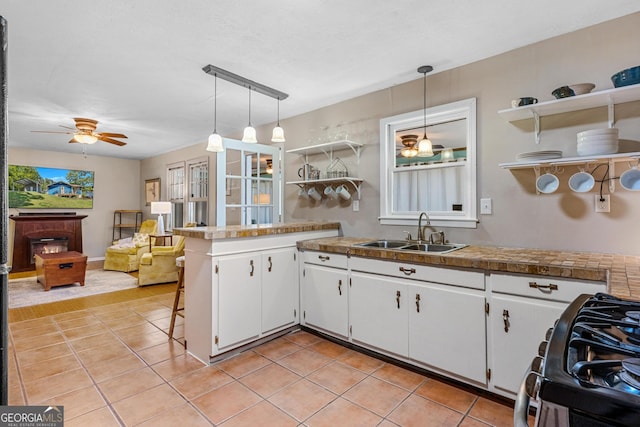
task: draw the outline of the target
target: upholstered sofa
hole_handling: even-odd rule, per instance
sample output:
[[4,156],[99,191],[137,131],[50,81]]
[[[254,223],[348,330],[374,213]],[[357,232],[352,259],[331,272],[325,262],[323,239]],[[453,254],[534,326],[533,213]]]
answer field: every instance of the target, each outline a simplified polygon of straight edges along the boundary
[[175,282],[178,280],[178,269],[176,265],[176,258],[184,254],[184,237],[175,235],[172,238],[172,246],[153,246],[150,252],[143,254],[140,260],[138,275],[138,285],[141,286],[164,283]]
[[155,233],[157,228],[157,220],[146,220],[142,222],[139,230],[133,237],[116,241],[107,249],[105,254],[104,269],[126,272],[136,271],[139,267],[139,262],[142,256],[150,251],[149,235]]

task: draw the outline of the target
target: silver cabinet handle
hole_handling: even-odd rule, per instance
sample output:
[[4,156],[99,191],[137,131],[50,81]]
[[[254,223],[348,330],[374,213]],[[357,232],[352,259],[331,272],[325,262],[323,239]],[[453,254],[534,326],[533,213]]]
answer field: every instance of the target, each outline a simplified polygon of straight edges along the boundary
[[398,291],[397,290],[396,295],[397,308],[400,309],[400,301],[401,293],[402,292]]
[[252,260],[250,260],[250,265],[251,271],[250,269],[250,274],[251,278],[253,276],[255,267],[254,266],[254,261]]
[[342,295],[341,289],[342,283],[342,282],[343,281],[339,280],[338,285],[339,295]]
[[268,258],[269,267],[268,265],[268,272],[271,272],[272,270],[272,258],[270,255]]
[[330,260],[330,257],[328,256],[319,255],[318,257],[319,259],[320,260],[324,262]]
[[510,324],[509,319],[509,311],[505,309],[504,311],[503,309],[503,314],[504,330],[507,334],[509,331]]
[[420,294],[416,294],[416,300],[415,298],[416,308],[416,312],[420,313]]

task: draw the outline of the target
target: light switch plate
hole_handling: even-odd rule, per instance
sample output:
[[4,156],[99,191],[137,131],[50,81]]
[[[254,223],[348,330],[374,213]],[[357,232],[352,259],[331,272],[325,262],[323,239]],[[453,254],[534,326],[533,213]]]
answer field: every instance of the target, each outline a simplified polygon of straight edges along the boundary
[[493,214],[492,213],[492,199],[490,198],[482,198],[480,201],[480,214],[489,215]]
[[354,212],[358,212],[359,210],[359,200],[353,200],[352,205],[352,207]]

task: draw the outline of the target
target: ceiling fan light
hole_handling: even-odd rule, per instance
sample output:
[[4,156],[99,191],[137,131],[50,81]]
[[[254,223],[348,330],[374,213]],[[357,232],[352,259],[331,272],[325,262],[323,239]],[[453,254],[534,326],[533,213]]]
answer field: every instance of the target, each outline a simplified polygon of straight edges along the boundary
[[282,127],[278,126],[275,126],[273,130],[271,142],[285,142],[284,131]]
[[411,146],[412,147],[405,147],[400,150],[400,152],[401,156],[409,158],[411,157],[415,157],[418,153],[418,151],[415,147]]
[[93,144],[99,139],[95,136],[90,134],[75,134],[74,139],[78,142],[84,144]]
[[421,157],[430,157],[434,156],[432,145],[431,141],[427,138],[426,134],[425,134],[422,140],[419,142],[418,147],[418,152],[417,154]]
[[222,137],[218,134],[214,132],[213,133],[209,135],[206,150],[212,152],[223,152],[224,150]]
[[249,143],[257,143],[256,132],[255,128],[251,126],[246,126],[248,127],[245,127],[242,139],[242,142]]

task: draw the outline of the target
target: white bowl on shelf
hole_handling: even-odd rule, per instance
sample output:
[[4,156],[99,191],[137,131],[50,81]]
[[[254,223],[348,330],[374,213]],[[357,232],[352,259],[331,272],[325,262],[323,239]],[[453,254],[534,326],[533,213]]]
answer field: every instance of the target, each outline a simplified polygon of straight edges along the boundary
[[597,146],[593,147],[585,146],[577,146],[577,152],[579,156],[590,156],[599,155],[614,154],[618,152],[618,144],[610,146]]
[[618,128],[603,128],[601,129],[595,129],[584,131],[577,133],[577,137],[579,138],[586,137],[598,136],[609,135],[615,135],[617,136],[619,132]]
[[577,84],[569,85],[569,86],[573,91],[575,95],[580,95],[584,94],[589,93],[595,88],[595,84],[591,83],[579,83],[581,84]]

